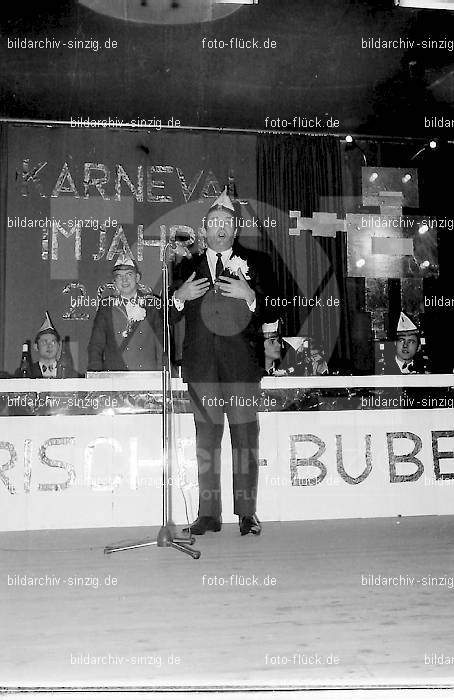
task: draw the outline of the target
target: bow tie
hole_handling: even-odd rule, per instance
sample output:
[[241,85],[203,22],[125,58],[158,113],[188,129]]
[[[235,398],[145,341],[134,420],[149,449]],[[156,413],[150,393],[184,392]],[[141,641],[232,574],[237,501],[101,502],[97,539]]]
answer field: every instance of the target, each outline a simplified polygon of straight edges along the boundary
[[43,364],[42,367],[42,371],[45,372],[53,372],[55,369],[56,365],[54,364],[47,366]]

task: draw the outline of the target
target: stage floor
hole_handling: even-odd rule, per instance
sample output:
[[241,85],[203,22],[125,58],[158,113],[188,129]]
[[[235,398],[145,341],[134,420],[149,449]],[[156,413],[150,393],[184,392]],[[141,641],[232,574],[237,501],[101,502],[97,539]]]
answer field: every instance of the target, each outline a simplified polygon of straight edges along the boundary
[[196,545],[203,553],[198,561],[173,549],[146,548],[104,556],[103,546],[127,539],[139,539],[156,534],[157,528],[104,529],[0,533],[1,610],[0,686],[202,687],[243,687],[284,688],[288,687],[454,685],[454,515],[395,519],[361,519],[274,523],[265,523],[262,537],[240,537],[237,525],[225,525],[222,532],[198,537]]

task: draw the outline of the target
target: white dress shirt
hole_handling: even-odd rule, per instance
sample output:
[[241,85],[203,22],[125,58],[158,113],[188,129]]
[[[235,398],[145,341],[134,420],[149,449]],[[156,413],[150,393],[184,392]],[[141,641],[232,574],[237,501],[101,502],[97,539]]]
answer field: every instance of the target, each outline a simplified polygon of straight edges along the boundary
[[[57,378],[57,363],[58,362],[54,361],[47,363],[40,361],[39,360],[39,364],[42,376],[45,378]],[[46,370],[43,369],[45,366]]]
[[[407,361],[401,360],[396,354],[395,359],[397,365],[398,365],[399,369],[402,374],[408,374],[412,373],[413,364],[413,360]],[[406,367],[404,368],[403,364],[404,365],[405,363]]]

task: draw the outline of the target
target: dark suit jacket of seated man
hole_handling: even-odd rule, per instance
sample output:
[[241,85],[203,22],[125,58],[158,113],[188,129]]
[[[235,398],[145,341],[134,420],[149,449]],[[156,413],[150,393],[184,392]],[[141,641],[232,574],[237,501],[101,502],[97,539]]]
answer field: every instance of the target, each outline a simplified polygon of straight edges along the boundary
[[230,264],[234,267],[239,262],[247,276],[254,300],[250,304],[243,298],[236,298],[228,294],[229,282],[215,283],[213,249],[208,260],[209,251],[182,261],[175,271],[174,284],[177,309],[183,305],[178,302],[178,291],[186,281],[205,290],[196,298],[185,299],[181,312],[185,317],[185,332],[182,355],[182,375],[188,386],[195,423],[199,486],[199,517],[209,517],[221,522],[220,455],[225,411],[229,422],[232,446],[234,511],[240,518],[255,515],[256,508],[258,465],[258,434],[257,403],[261,373],[261,325],[264,321],[277,319],[269,300],[275,296],[273,271],[269,256],[242,247],[235,240],[230,256],[225,262],[221,280],[227,277],[238,280],[238,274],[225,268]]

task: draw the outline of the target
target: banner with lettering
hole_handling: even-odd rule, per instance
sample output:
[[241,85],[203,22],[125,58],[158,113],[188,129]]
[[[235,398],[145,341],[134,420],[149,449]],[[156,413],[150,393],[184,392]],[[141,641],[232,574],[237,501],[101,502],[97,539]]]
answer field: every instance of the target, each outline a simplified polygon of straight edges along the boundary
[[[398,517],[452,513],[454,477],[454,429],[451,409],[417,410],[399,410],[271,412],[260,413],[260,468],[257,511],[261,521],[285,521],[339,518]],[[160,440],[146,437],[160,435],[161,415],[109,415],[109,403],[101,414],[94,416],[44,416],[0,418],[0,530],[160,525],[162,515],[161,507],[162,463]],[[197,516],[198,488],[193,419],[191,414],[175,415],[175,439],[174,462],[169,481],[173,495],[173,518],[176,523],[185,523],[185,500],[190,520]],[[232,502],[232,475],[229,434],[226,428],[223,439],[222,488],[224,522],[236,522]]]
[[17,125],[8,127],[6,243],[5,371],[13,372],[19,364],[21,344],[27,339],[33,340],[47,309],[61,336],[70,336],[70,345],[77,370],[84,372],[86,365],[86,349],[100,293],[110,281],[113,262],[120,251],[125,250],[136,259],[142,274],[142,284],[159,294],[161,289],[161,269],[160,254],[164,242],[180,234],[195,238],[208,208],[233,173],[239,196],[247,200],[256,198],[255,136],[167,131]]

